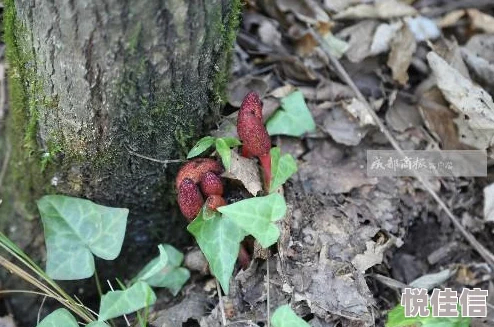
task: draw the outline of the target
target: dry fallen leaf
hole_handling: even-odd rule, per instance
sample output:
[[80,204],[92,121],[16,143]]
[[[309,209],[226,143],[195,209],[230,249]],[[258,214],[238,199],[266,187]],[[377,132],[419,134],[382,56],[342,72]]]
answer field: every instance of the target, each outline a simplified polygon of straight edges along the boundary
[[296,18],[305,23],[312,24],[310,25],[330,24],[330,20],[329,17],[324,10],[320,7],[319,3],[313,0],[277,0],[276,2],[277,6],[281,12],[290,12],[294,14]]
[[414,53],[416,49],[416,42],[415,38],[413,34],[410,30],[407,25],[404,25],[398,32],[393,39],[391,43],[391,51],[388,58],[387,65],[391,68],[392,72],[393,79],[404,85],[407,83],[409,77],[407,72],[411,62]]
[[412,16],[417,14],[417,10],[413,7],[401,1],[395,0],[382,0],[384,1],[379,1],[375,3],[376,11],[377,9],[378,18],[384,19],[395,18],[399,17]]
[[359,0],[323,0],[323,5],[326,10],[335,12],[339,12],[347,8],[352,5],[357,4],[361,1]]
[[367,108],[365,104],[356,98],[354,98],[349,102],[343,102],[343,108],[349,112],[353,117],[357,119],[361,127],[368,125],[374,125],[376,124],[373,118],[369,113]]
[[494,91],[494,64],[479,56],[475,54],[467,48],[463,48],[462,51],[463,57],[472,74],[481,85],[489,91],[492,95]]
[[387,23],[383,23],[378,26],[374,34],[372,43],[370,49],[370,54],[375,55],[386,52],[390,49],[390,44],[393,38],[397,32],[404,24],[400,21],[389,24]]
[[444,28],[448,27],[453,26],[463,17],[464,17],[466,13],[465,10],[461,9],[462,10],[455,10],[448,13],[439,20],[437,24],[440,28]]
[[15,327],[17,326],[12,316],[2,316],[4,317],[0,317],[0,327]]
[[430,66],[436,79],[438,86],[449,103],[460,113],[468,116],[469,124],[474,128],[483,129],[494,128],[494,103],[491,96],[483,89],[473,84],[470,80],[466,78],[453,68],[443,59],[434,52],[429,52],[427,58]]
[[476,55],[485,59],[490,62],[494,62],[494,34],[478,34],[470,38],[465,47],[472,51]]
[[437,87],[435,87],[423,94],[419,104],[419,111],[422,116],[426,126],[431,133],[442,145],[442,149],[447,150],[461,149],[457,128],[453,120],[458,116],[457,114],[447,107],[448,105],[445,100],[440,91]]
[[278,26],[271,20],[267,20],[262,21],[258,29],[259,39],[265,44],[271,45],[277,49],[283,49],[281,42],[282,37],[280,32],[278,30]]
[[429,52],[427,56],[430,66],[436,79],[437,85],[446,99],[460,115],[454,120],[459,130],[460,138],[461,142],[479,149],[487,149],[492,143],[494,135],[494,103],[491,96],[483,89],[475,85],[468,79],[459,73],[459,71],[453,68],[443,59],[434,52]]
[[396,131],[403,132],[408,129],[412,127],[419,126],[423,123],[419,112],[416,106],[408,103],[401,97],[397,97],[396,101],[392,104],[386,112],[385,118],[387,123]]
[[426,40],[439,38],[438,37],[442,34],[436,23],[432,20],[426,17],[422,16],[417,16],[415,17],[406,17],[405,19],[406,23],[413,34],[417,42],[421,42]]
[[246,94],[251,91],[255,91],[260,94],[261,98],[265,95],[269,87],[267,83],[264,79],[248,75],[240,78],[228,84],[227,94],[228,98],[228,102],[235,107],[240,107],[241,104]]
[[417,13],[415,8],[400,1],[394,0],[383,0],[376,3],[372,5],[368,4],[361,4],[354,6],[350,7],[332,17],[335,19],[350,19],[373,18],[387,19],[408,16],[416,15]]
[[483,191],[484,195],[484,220],[487,221],[494,221],[494,184],[489,184],[491,185],[486,186]]
[[324,120],[324,130],[338,143],[351,146],[358,145],[368,132],[369,130],[369,125],[362,127],[358,121],[342,108],[337,106],[330,110],[330,111]]
[[470,79],[470,75],[468,69],[463,60],[461,50],[456,40],[439,39],[434,45],[434,51],[441,57],[453,68],[459,71],[465,78]]
[[361,61],[367,57],[371,54],[371,49],[370,49],[373,38],[374,31],[378,25],[378,22],[373,20],[366,20],[344,29],[337,34],[337,37],[344,40],[346,39],[349,46],[345,54],[346,57],[353,63],[357,63]]
[[307,66],[296,56],[284,56],[282,57],[273,57],[273,59],[277,59],[276,68],[280,74],[284,77],[289,80],[306,81],[313,81],[317,79],[317,75],[315,71]]
[[316,87],[304,86],[299,87],[299,89],[307,100],[324,101],[335,101],[339,100],[353,97],[354,95],[353,91],[346,85],[336,82],[325,80],[320,84]]
[[351,261],[356,270],[365,273],[366,270],[374,266],[374,265],[382,263],[383,259],[384,252],[390,248],[394,243],[391,238],[386,243],[382,244],[378,244],[372,240],[366,241],[366,249],[364,253],[358,253]]
[[262,185],[258,166],[254,160],[239,156],[235,151],[231,151],[232,158],[231,159],[231,165],[230,170],[221,175],[226,178],[233,179],[240,181],[244,186],[248,192],[255,196],[259,192],[262,190]]
[[295,90],[295,87],[294,86],[290,84],[286,84],[286,85],[279,87],[273,90],[269,95],[274,97],[277,98],[281,98],[285,97],[290,94]]
[[476,9],[468,9],[467,12],[471,20],[472,27],[475,29],[479,29],[485,32],[490,33],[494,33],[494,17],[491,16],[487,14],[483,13]]

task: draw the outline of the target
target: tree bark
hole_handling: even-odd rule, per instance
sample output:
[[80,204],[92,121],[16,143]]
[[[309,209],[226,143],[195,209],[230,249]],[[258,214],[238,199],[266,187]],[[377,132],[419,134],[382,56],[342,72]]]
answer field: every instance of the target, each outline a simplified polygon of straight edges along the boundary
[[173,176],[179,165],[166,165],[138,157],[131,152],[162,160],[184,158],[188,148],[218,118],[229,67],[229,53],[234,41],[240,6],[240,0],[83,0],[5,0],[4,5],[4,36],[7,46],[9,97],[8,117],[0,130],[0,163],[6,163],[0,174],[0,230],[4,231],[23,248],[36,247],[32,252],[39,259],[42,241],[39,222],[34,201],[46,193],[58,193],[90,199],[100,204],[129,208],[132,213],[124,246],[131,247],[132,256],[126,256],[122,266],[129,268],[130,261],[142,265],[158,243],[167,242],[179,247],[187,239],[184,220],[171,204],[175,202]]
[[[92,0],[84,1],[62,0],[8,0],[5,5],[5,23],[11,105],[6,134],[12,150],[3,189],[4,203],[7,197],[10,205],[4,205],[2,218],[5,228],[5,212],[19,211],[25,216],[33,213],[32,200],[48,192],[88,198],[103,204],[130,208],[136,214],[152,215],[157,219],[171,219],[163,211],[171,201],[173,186],[169,172],[178,165],[168,166],[135,156],[132,152],[158,159],[183,158],[190,144],[219,117],[223,86],[228,75],[229,53],[234,37],[240,1],[216,0],[138,0]],[[8,142],[2,142],[4,155],[8,149]]]

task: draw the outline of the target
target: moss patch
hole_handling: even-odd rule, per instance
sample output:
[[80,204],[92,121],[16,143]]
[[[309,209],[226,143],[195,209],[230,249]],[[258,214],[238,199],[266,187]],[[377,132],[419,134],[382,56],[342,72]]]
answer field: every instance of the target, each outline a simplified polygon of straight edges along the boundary
[[229,81],[232,62],[232,49],[236,38],[237,32],[240,22],[240,18],[242,10],[242,5],[241,0],[232,0],[230,3],[230,12],[224,21],[220,19],[217,23],[220,34],[218,35],[223,35],[224,48],[225,54],[222,61],[218,65],[225,68],[217,73],[214,80],[214,89],[215,101],[221,104],[225,104],[227,100],[226,90],[226,86]]
[[[42,80],[37,76],[33,50],[27,42],[31,37],[30,32],[17,20],[14,0],[6,0],[4,11],[4,41],[6,45],[6,56],[9,64],[8,73],[8,79],[10,111],[6,123],[6,142],[12,145],[9,165],[4,184],[4,198],[9,197],[11,201],[4,201],[5,205],[0,207],[1,213],[9,213],[13,209],[29,217],[34,212],[35,206],[34,200],[39,196],[41,191],[46,191],[50,189],[50,185],[42,171],[47,169],[48,162],[44,162],[37,141],[38,120],[40,107],[47,103],[51,103],[55,100],[45,98],[42,89]],[[5,146],[2,152],[8,151]]]

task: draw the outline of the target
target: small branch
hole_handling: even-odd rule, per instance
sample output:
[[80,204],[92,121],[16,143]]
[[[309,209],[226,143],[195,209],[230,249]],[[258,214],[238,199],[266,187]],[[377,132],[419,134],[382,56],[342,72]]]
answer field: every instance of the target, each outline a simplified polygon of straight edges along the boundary
[[224,309],[224,305],[221,293],[221,288],[219,282],[217,278],[215,278],[216,285],[219,299],[219,305],[221,313],[222,321],[222,326],[227,326],[227,324]]
[[269,251],[268,249],[268,254],[266,260],[266,264],[267,272],[266,276],[267,280],[267,327],[270,327],[270,275],[269,256]]
[[175,159],[163,160],[157,159],[143,155],[140,154],[133,151],[128,148],[127,149],[127,150],[129,153],[130,154],[138,157],[144,159],[155,162],[160,163],[165,165],[165,166],[171,163],[180,163],[186,161],[182,159]]
[[[310,27],[309,28],[311,33],[321,46],[328,57],[331,63],[342,79],[352,90],[355,94],[358,100],[365,104],[366,111],[370,114],[382,133],[384,134],[393,147],[399,154],[403,158],[407,157],[396,140],[377,115],[367,100],[362,94],[337,58],[332,55],[326,42],[323,38]],[[414,170],[411,171],[413,175],[424,187],[428,193],[432,196],[447,215],[455,226],[467,240],[470,244],[483,258],[492,267],[494,267],[494,255],[475,239],[473,235],[464,228],[448,207],[435,191],[429,181],[425,179]]]
[[44,296],[38,311],[37,316],[37,325],[39,325],[41,313],[43,307],[47,297],[46,295]]
[[[123,316],[125,320],[128,327],[130,327],[131,326],[129,321],[126,315],[124,314]],[[113,287],[110,282],[111,281],[107,280],[107,284],[108,284],[112,292],[113,291],[114,291]]]

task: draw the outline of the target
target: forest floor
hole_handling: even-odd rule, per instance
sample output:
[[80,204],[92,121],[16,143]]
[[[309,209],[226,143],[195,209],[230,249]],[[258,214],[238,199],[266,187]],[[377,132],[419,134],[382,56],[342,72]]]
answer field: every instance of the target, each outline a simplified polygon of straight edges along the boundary
[[[493,120],[484,113],[468,111],[474,101],[490,106],[488,93],[494,96],[494,2],[478,0],[385,0],[378,3],[360,0],[246,0],[234,50],[232,76],[227,92],[228,102],[224,112],[225,118],[212,133],[225,135],[224,127],[235,121],[236,113],[246,92],[253,90],[262,95],[265,121],[280,105],[281,100],[296,89],[302,92],[316,124],[317,130],[300,137],[276,136],[273,143],[297,159],[298,171],[285,186],[284,193],[289,208],[287,216],[280,224],[282,238],[268,253],[257,254],[246,270],[236,267],[228,296],[221,296],[222,314],[215,282],[200,259],[185,263],[193,272],[191,279],[176,299],[165,291],[160,291],[152,322],[155,327],[201,326],[214,327],[222,325],[222,316],[233,326],[267,326],[268,313],[289,302],[296,313],[314,327],[353,326],[384,326],[389,311],[399,304],[402,289],[406,286],[460,290],[476,287],[489,291],[488,303],[494,304],[493,262],[489,256],[494,250],[494,199],[489,168],[487,177],[427,177],[421,181],[412,176],[369,176],[367,150],[392,150],[391,137],[402,150],[487,150],[491,159]],[[487,318],[473,318],[471,326],[494,326],[494,311],[490,305]],[[385,129],[366,111],[366,102],[357,96],[345,73],[372,108]],[[4,66],[0,65],[0,103],[4,103]],[[195,245],[185,250],[188,259],[200,254]],[[474,123],[491,125],[478,132]],[[427,54],[432,51],[445,60],[439,61]],[[14,326],[0,319],[0,326]],[[480,243],[467,241],[469,234]],[[341,67],[335,66],[330,57],[341,63]],[[439,202],[430,192],[439,195]],[[4,112],[0,106],[0,121]]]
[[[427,55],[431,51],[436,52],[458,74],[494,95],[494,15],[494,4],[489,1],[448,1],[442,0],[382,1],[381,5],[359,0],[320,1],[302,0],[277,0],[273,1],[247,1],[235,47],[235,55],[225,120],[233,118],[245,94],[253,89],[263,97],[265,120],[279,107],[281,99],[296,89],[302,91],[316,123],[317,131],[301,138],[278,136],[273,142],[297,159],[299,170],[284,189],[290,213],[281,225],[282,233],[278,246],[267,260],[256,259],[247,270],[236,270],[229,295],[223,297],[227,319],[236,326],[266,326],[267,311],[287,303],[312,326],[384,326],[388,312],[400,302],[401,290],[407,286],[460,290],[475,287],[490,290],[489,303],[494,303],[493,263],[464,237],[468,233],[490,251],[494,251],[493,220],[489,210],[492,195],[486,187],[493,181],[491,177],[426,177],[430,190],[438,195],[463,228],[462,232],[422,182],[413,177],[371,176],[367,173],[367,150],[393,149],[389,140],[368,114],[343,75],[331,62],[314,33],[321,35],[357,88],[374,109],[379,119],[401,149],[410,150],[490,150],[491,142],[481,140],[491,134],[474,135],[467,119],[473,115],[456,99],[448,95],[444,67],[432,67]],[[160,312],[155,326],[214,326],[221,326],[216,290],[212,281],[198,273],[181,302]],[[494,326],[494,312],[490,307],[486,318],[473,318],[471,326]],[[468,97],[456,79],[450,91]]]

